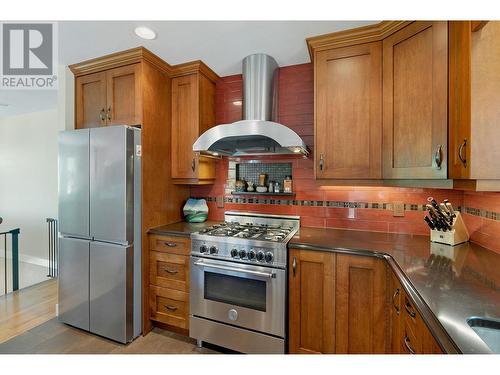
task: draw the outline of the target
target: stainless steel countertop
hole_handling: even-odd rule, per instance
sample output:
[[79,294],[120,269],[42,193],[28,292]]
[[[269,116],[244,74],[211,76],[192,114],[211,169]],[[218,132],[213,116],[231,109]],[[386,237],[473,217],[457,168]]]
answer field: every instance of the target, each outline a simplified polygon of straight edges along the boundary
[[385,258],[401,280],[403,285],[415,301],[418,309],[434,335],[446,352],[453,353],[492,353],[491,349],[485,344],[466,322],[467,318],[474,316],[500,319],[500,255],[473,243],[467,243],[453,247],[431,243],[428,236],[395,234],[336,229],[302,228],[299,233],[290,241],[289,246],[314,250],[342,252],[353,254],[375,256]]
[[[468,243],[453,247],[431,243],[428,236],[335,229],[326,229],[301,227],[300,231],[290,240],[289,247],[338,252],[384,258],[396,273],[406,290],[414,300],[418,310],[445,352],[452,353],[491,353],[490,349],[468,325],[466,319],[472,316],[486,317],[500,319],[500,255],[473,243]],[[216,222],[210,222],[196,224],[182,222],[151,229],[149,233],[186,236]]]

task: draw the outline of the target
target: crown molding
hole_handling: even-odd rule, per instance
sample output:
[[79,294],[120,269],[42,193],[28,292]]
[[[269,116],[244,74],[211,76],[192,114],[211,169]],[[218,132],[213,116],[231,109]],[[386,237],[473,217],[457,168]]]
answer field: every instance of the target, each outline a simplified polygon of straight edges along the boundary
[[217,82],[220,78],[213,70],[200,60],[184,63],[172,66],[172,72],[171,77],[174,78],[196,73],[201,73],[206,77],[213,82]]
[[150,63],[168,75],[172,75],[172,66],[171,66],[155,54],[143,47],[138,47],[127,50],[84,61],[76,64],[69,65],[69,67],[75,76],[80,76],[98,72],[118,67],[146,61]]
[[314,59],[314,52],[329,49],[365,43],[379,41],[383,39],[413,22],[414,21],[382,21],[382,22],[375,24],[352,29],[311,37],[306,39],[307,44],[311,61]]

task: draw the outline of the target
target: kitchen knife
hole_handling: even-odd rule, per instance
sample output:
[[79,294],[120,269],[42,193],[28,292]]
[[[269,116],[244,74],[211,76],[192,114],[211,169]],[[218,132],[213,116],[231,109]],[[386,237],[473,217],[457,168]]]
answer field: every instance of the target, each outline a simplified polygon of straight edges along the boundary
[[428,216],[424,216],[424,220],[430,228],[432,230],[436,229],[436,228],[433,222]]
[[455,217],[456,215],[455,211],[451,203],[449,202],[445,202],[445,204],[452,217]]

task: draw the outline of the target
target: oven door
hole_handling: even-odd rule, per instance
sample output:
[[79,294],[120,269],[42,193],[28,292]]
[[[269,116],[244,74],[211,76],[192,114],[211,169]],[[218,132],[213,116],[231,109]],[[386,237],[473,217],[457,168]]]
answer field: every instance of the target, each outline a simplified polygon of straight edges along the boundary
[[190,311],[191,315],[209,319],[285,338],[285,316],[286,270],[270,268],[260,266],[207,259],[191,256],[190,279]]

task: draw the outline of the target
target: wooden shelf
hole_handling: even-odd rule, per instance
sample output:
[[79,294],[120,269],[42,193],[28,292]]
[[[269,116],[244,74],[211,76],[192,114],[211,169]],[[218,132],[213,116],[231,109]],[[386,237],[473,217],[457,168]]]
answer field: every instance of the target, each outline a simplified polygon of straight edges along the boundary
[[295,193],[291,192],[292,193],[284,192],[238,192],[234,191],[230,194],[235,195],[245,195],[258,196],[262,195],[275,196],[295,196]]

